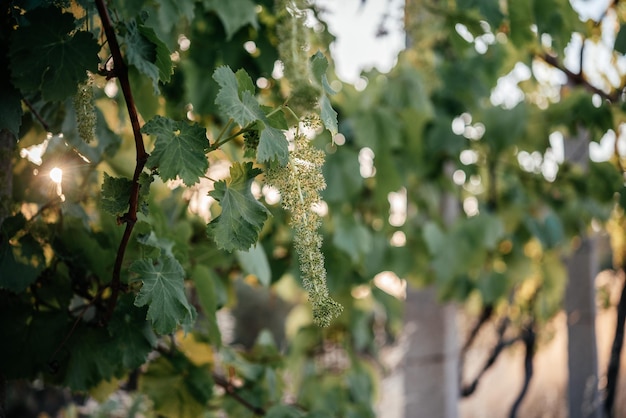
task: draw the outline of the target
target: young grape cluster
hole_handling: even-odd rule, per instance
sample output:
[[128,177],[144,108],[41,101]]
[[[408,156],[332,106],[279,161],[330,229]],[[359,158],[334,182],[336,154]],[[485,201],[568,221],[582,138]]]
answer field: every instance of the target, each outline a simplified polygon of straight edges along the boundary
[[247,130],[243,135],[244,143],[243,145],[244,149],[244,155],[247,157],[254,157],[260,140],[260,135],[258,129]]
[[73,103],[76,114],[77,128],[79,136],[87,143],[89,143],[95,139],[96,117],[92,87],[93,81],[92,77],[90,75],[85,82],[79,84],[77,93],[74,95]]

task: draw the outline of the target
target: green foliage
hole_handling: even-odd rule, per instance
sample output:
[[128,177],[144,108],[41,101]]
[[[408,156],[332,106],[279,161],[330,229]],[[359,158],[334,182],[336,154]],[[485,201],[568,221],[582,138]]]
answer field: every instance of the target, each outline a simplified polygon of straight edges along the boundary
[[175,354],[171,357],[161,357],[155,361],[151,362],[148,370],[142,374],[139,384],[140,389],[153,401],[155,410],[162,415],[185,418],[197,417],[203,413],[207,402],[210,398],[212,391],[212,379],[205,368],[197,367],[181,354]]
[[176,121],[160,116],[156,116],[143,126],[142,132],[157,136],[154,149],[148,160],[147,165],[152,168],[158,168],[159,175],[164,180],[173,180],[178,176],[186,185],[190,186],[198,182],[199,178],[204,175],[208,167],[208,161],[205,156],[208,145],[205,128],[195,124],[191,125],[182,121]]
[[[106,389],[131,388],[134,408],[143,405],[147,416],[194,417],[222,414],[240,417],[372,417],[379,371],[374,361],[382,340],[393,341],[402,329],[402,301],[378,279],[383,271],[418,285],[434,284],[442,297],[510,312],[511,332],[520,331],[528,317],[541,326],[559,311],[567,279],[562,260],[581,234],[613,217],[621,219],[624,205],[623,158],[618,152],[585,168],[555,158],[550,142],[555,132],[600,141],[608,131],[619,132],[624,118],[623,89],[596,77],[564,71],[569,84],[548,87],[537,71],[543,64],[564,70],[564,49],[573,36],[597,43],[606,23],[582,24],[567,0],[501,1],[462,0],[417,10],[421,32],[390,73],[366,72],[367,86],[362,92],[333,80],[328,34],[322,21],[312,31],[310,21],[320,16],[308,0],[109,1],[109,21],[100,9],[108,5],[88,2],[4,2],[0,31],[0,127],[15,136],[12,170],[10,213],[0,212],[0,369],[5,378],[35,380],[106,398]],[[518,102],[496,100],[501,77],[523,66],[531,69],[528,79],[516,82],[523,94]],[[619,16],[613,57],[617,63],[624,51],[623,16]],[[453,216],[443,215],[442,200],[466,209]],[[474,36],[471,43],[458,35],[460,23]],[[271,76],[279,58],[285,71],[282,79]],[[234,331],[224,332],[228,317],[233,315]],[[49,177],[55,168],[62,170],[62,177]]]
[[[78,89],[78,83],[87,79],[87,71],[97,72],[99,46],[91,34],[82,30],[76,31],[74,17],[69,13],[63,13],[57,7],[36,8],[24,16],[25,21],[18,28],[13,35],[9,54],[13,84],[23,92],[41,92],[42,97],[48,101],[61,101],[74,95]],[[47,42],[41,42],[43,38]]]
[[238,0],[226,2],[222,2],[218,0],[208,0],[206,3],[208,8],[216,12],[223,24],[227,35],[227,39],[231,39],[234,34],[241,28],[249,24],[258,29],[257,17],[255,10],[256,5],[249,0]]
[[265,252],[262,245],[258,244],[245,251],[236,251],[237,258],[244,272],[254,275],[265,287],[270,285],[272,275],[269,263]]
[[173,68],[170,56],[170,52],[167,47],[158,37],[154,29],[138,23],[135,19],[124,26],[126,31],[124,38],[127,49],[127,55],[129,64],[133,65],[142,73],[151,79],[155,95],[159,93],[158,82],[169,82]]
[[23,236],[17,241],[15,245],[10,244],[8,235],[4,237],[1,243],[0,254],[0,268],[3,273],[0,279],[0,287],[7,290],[17,293],[23,292],[34,282],[44,269],[45,261],[43,251],[32,235],[28,234]]
[[251,184],[255,177],[262,172],[258,169],[252,167],[252,163],[248,162],[243,164],[237,163],[230,168],[230,177],[228,181],[220,181],[215,184],[215,189],[209,194],[220,203],[222,210],[220,215],[208,224],[207,230],[214,238],[218,247],[228,251],[239,250],[247,250],[257,241],[262,228],[269,215],[268,209],[255,199],[251,191]]
[[184,292],[184,283],[185,273],[179,262],[173,257],[167,256],[157,260],[148,259],[135,261],[128,269],[138,276],[132,281],[142,281],[142,286],[135,300],[135,305],[139,307],[148,306],[147,317],[159,334],[166,334],[175,330],[178,324],[190,325],[195,316],[195,310],[189,303]]
[[115,178],[110,176],[105,172],[102,188],[101,208],[112,215],[122,215],[128,209],[128,200],[130,196],[132,188],[132,182],[130,179],[122,178]]
[[243,70],[239,70],[236,76],[229,67],[220,67],[215,70],[213,77],[221,88],[216,98],[216,103],[224,113],[229,116],[238,124],[244,128],[256,122],[256,130],[260,131],[259,143],[257,147],[257,161],[262,162],[267,162],[275,159],[284,165],[288,158],[288,144],[284,134],[281,130],[273,127],[254,96],[254,88],[248,75]]

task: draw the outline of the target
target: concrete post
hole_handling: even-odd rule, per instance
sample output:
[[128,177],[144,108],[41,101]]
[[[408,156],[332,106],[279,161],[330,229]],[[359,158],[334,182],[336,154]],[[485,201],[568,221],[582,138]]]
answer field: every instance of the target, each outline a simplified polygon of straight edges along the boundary
[[[404,418],[436,417],[445,418],[456,418],[458,414],[459,383],[458,378],[459,368],[456,316],[456,307],[451,304],[441,304],[437,299],[436,289],[432,286],[425,289],[408,289],[405,310],[405,330],[407,337],[407,348],[404,360]],[[455,196],[448,194],[443,197],[441,206],[444,220],[449,225],[457,218],[459,209],[458,201]],[[450,164],[444,168],[449,175],[453,168]]]
[[[568,339],[568,405],[570,418],[601,418],[602,412],[598,392],[598,373],[595,322],[596,303],[595,298],[595,278],[598,272],[597,259],[595,252],[596,243],[593,237],[582,236],[578,247],[567,261],[568,277],[565,299],[565,307],[567,315]],[[587,169],[589,155],[588,134],[581,127],[578,136],[564,141],[565,160]]]

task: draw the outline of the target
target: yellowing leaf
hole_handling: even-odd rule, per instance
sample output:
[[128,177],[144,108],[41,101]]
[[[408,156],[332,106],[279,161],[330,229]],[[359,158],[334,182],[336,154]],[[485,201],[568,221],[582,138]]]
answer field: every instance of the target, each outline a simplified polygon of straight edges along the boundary
[[200,366],[212,363],[214,359],[212,347],[208,344],[197,340],[192,333],[186,333],[182,330],[178,330],[176,334],[177,347],[191,362],[197,366]]

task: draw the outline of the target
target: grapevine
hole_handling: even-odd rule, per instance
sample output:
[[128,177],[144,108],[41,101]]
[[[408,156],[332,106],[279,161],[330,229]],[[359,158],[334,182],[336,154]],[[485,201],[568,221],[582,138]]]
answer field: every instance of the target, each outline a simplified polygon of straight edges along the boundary
[[[511,414],[532,415],[523,399],[531,377],[543,371],[530,365],[549,339],[545,327],[560,312],[569,277],[563,262],[587,231],[604,230],[609,218],[615,271],[623,272],[624,156],[619,139],[624,129],[624,70],[618,65],[626,52],[626,26],[615,1],[600,20],[584,24],[568,0],[544,2],[456,1],[449,7],[430,0],[406,2],[406,26],[411,43],[388,74],[366,69],[354,86],[332,78],[331,32],[324,22],[325,9],[312,0],[161,0],[29,1],[7,0],[0,5],[0,325],[0,415],[22,415],[23,399],[58,394],[66,404],[68,391],[81,394],[61,411],[28,411],[28,415],[71,416],[78,406],[84,416],[134,415],[192,418],[211,415],[242,417],[376,416],[376,382],[387,370],[381,347],[404,339],[403,297],[407,286],[435,286],[440,301],[466,302],[471,312],[482,312],[459,356],[469,353],[490,321],[496,323],[494,351],[476,375],[459,369],[463,396],[479,396],[498,355],[511,345],[524,345],[526,373]],[[559,141],[580,136],[580,150],[603,149],[605,161],[585,161],[587,171],[556,156]],[[607,380],[605,411],[614,413],[620,341],[616,337]],[[609,39],[606,73],[592,74],[587,52]],[[548,84],[539,75],[545,68],[558,70],[564,86]],[[520,95],[501,94],[500,86],[513,78]],[[453,222],[440,204],[460,210]],[[618,323],[624,324],[624,309],[619,309]]]

